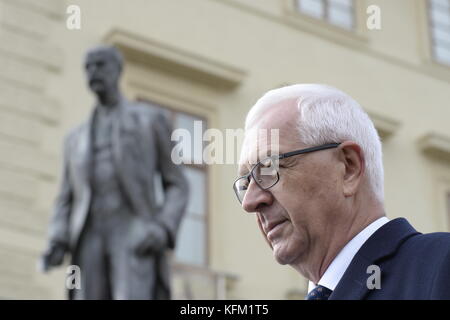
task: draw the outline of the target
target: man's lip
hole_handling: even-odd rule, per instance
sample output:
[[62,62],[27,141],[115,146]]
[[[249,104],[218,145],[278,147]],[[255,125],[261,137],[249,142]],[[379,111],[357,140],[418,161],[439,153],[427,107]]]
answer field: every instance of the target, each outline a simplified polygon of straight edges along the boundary
[[279,226],[283,225],[286,221],[287,223],[287,220],[284,220],[276,224],[274,224],[274,225],[269,231],[266,236],[269,241],[272,242],[279,236],[279,232],[282,227]]

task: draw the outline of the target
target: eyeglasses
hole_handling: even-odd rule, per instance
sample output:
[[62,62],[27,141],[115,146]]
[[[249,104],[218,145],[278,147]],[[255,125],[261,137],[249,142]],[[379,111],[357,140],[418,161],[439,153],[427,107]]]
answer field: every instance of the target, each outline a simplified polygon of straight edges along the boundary
[[234,182],[233,187],[235,193],[240,203],[242,204],[244,198],[250,182],[250,178],[252,177],[256,184],[263,190],[267,190],[274,186],[278,182],[280,178],[278,170],[278,162],[283,159],[297,155],[339,147],[340,143],[331,143],[324,145],[293,151],[279,155],[273,156],[260,161],[254,166],[252,168],[248,174],[240,177]]

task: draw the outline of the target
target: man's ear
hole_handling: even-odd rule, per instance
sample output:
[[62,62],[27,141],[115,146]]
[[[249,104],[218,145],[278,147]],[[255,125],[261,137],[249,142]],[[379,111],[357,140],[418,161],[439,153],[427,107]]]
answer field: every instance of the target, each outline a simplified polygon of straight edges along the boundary
[[365,160],[363,152],[360,146],[354,142],[350,141],[346,141],[338,147],[339,153],[339,158],[344,165],[343,188],[343,192],[345,197],[349,197],[355,195],[358,189],[361,185],[363,176],[365,171]]

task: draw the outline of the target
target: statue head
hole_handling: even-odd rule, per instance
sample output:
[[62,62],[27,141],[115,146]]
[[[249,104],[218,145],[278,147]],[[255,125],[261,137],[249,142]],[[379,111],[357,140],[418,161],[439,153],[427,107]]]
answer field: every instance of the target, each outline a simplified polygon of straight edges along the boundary
[[91,90],[98,96],[104,96],[110,94],[114,91],[118,90],[118,85],[123,65],[123,58],[120,52],[114,46],[100,46],[89,50],[86,55],[85,60],[85,68],[88,84]]

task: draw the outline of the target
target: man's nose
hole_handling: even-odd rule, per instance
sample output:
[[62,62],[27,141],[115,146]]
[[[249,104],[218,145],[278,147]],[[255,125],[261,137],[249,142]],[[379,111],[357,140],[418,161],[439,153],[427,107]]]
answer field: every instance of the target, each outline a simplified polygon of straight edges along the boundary
[[242,204],[243,209],[248,212],[251,213],[258,211],[258,208],[264,205],[270,206],[273,201],[273,197],[269,190],[263,190],[255,183],[253,179],[251,179],[250,183],[243,199]]

